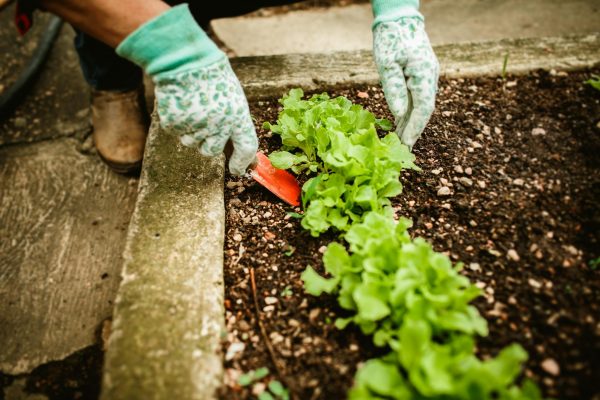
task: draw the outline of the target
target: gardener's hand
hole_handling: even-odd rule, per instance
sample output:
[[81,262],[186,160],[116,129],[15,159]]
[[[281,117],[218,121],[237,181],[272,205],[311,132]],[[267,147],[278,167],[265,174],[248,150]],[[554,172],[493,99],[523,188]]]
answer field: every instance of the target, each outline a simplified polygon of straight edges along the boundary
[[224,53],[220,51],[195,22],[186,5],[181,5],[173,8],[144,24],[126,38],[117,48],[117,53],[141,65],[154,80],[156,87],[157,110],[163,129],[180,135],[183,145],[198,147],[203,155],[214,156],[221,154],[228,140],[233,142],[234,150],[228,163],[232,175],[243,175],[255,158],[258,142],[245,95]]
[[396,131],[403,143],[412,148],[424,129],[434,110],[439,72],[439,65],[425,31],[423,19],[416,9],[416,2],[404,0],[373,0],[373,9],[376,18],[373,26],[374,44],[374,57],[382,83],[385,96],[391,111],[396,119]]

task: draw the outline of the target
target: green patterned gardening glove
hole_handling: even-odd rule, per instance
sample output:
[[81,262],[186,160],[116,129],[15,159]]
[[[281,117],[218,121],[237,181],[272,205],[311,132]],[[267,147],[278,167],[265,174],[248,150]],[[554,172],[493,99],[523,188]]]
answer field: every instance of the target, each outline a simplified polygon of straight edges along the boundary
[[232,141],[234,149],[229,161],[230,172],[235,175],[243,175],[250,164],[254,162],[258,146],[256,134],[246,98],[238,79],[235,75],[225,54],[221,52],[194,20],[186,4],[174,7],[144,24],[126,38],[116,49],[117,53],[143,67],[154,80],[158,115],[163,129],[179,135],[183,144],[190,147],[198,147],[203,155],[214,156],[221,154],[227,142]]
[[420,136],[434,111],[439,73],[439,65],[424,28],[423,18],[418,11],[418,0],[371,0],[375,19],[373,25],[374,47],[374,56],[387,102],[396,120],[396,131],[403,143],[411,148]]

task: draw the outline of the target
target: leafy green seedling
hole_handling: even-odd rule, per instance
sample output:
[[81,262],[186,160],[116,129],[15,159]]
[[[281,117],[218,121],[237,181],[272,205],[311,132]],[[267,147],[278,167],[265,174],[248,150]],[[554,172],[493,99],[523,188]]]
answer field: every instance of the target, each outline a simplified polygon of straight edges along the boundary
[[275,400],[275,399],[269,392],[265,390],[266,391],[261,392],[258,396],[258,400]]
[[278,381],[277,380],[273,380],[269,383],[268,388],[278,399],[285,400],[289,400],[289,393],[287,389]]
[[267,367],[262,367],[255,370],[252,370],[245,374],[242,374],[238,379],[238,384],[241,386],[248,386],[257,381],[264,378],[270,373]]
[[599,91],[600,91],[600,76],[596,75],[592,75],[592,78],[591,78],[584,82],[584,83],[589,85],[595,89]]
[[293,295],[293,292],[291,286],[287,285],[281,292],[281,296],[284,297],[288,297]]
[[600,268],[600,257],[598,257],[598,258],[590,260],[588,264],[592,270],[598,270],[596,269]]

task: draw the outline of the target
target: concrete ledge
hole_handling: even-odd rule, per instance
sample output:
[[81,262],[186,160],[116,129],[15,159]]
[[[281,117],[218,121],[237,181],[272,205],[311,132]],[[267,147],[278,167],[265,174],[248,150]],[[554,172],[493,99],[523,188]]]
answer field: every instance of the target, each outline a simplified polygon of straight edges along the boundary
[[177,138],[161,132],[154,114],[147,144],[137,204],[131,221],[127,239],[121,285],[117,294],[113,326],[106,355],[102,399],[110,400],[125,399],[174,399],[205,400],[211,398],[221,382],[222,363],[220,353],[220,339],[223,332],[223,276],[224,204],[223,193],[224,167],[222,158],[204,158],[197,151],[179,146]]
[[[509,54],[506,73],[515,74],[523,74],[536,69],[576,70],[593,66],[600,63],[600,34],[579,36],[570,36],[524,39],[511,39],[486,42],[456,44],[433,46],[441,65],[441,75],[450,78],[501,74],[505,55]],[[244,57],[232,59],[232,65],[244,87],[247,96],[252,99],[279,96],[287,89],[294,87],[301,87],[305,90],[318,90],[347,85],[375,85],[380,82],[370,51],[354,51],[325,54],[297,54],[257,57]]]

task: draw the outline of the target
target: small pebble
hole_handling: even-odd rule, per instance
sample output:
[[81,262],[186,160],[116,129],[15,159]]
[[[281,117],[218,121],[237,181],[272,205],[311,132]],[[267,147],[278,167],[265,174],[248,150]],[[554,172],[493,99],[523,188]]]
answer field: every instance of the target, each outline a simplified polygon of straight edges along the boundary
[[471,175],[472,175],[472,169],[471,167],[467,167],[468,168],[465,168],[464,172],[466,173],[464,174]]
[[528,284],[534,288],[538,289],[542,287],[542,284],[539,282],[531,278],[528,279]]
[[460,183],[465,186],[470,187],[473,185],[473,181],[470,179],[465,177],[461,177],[459,180]]
[[524,184],[524,180],[520,178],[517,178],[512,181],[513,184],[517,186],[523,186]]
[[265,302],[267,305],[271,305],[277,303],[278,301],[278,299],[274,297],[265,297]]
[[558,363],[552,358],[546,358],[546,359],[542,361],[541,366],[543,370],[550,374],[554,376],[558,376],[560,373],[560,368]]
[[451,195],[451,191],[450,188],[446,186],[443,186],[438,189],[437,194],[439,196],[447,196]]
[[545,129],[537,127],[531,131],[531,133],[534,137],[535,136],[545,135],[546,133]]
[[458,165],[457,165],[455,166],[454,167],[454,172],[461,174],[464,172],[462,166]]
[[241,242],[242,240],[242,235],[238,233],[237,233],[233,235],[233,240],[237,242]]
[[520,258],[517,252],[513,249],[509,249],[507,253],[507,257],[511,260],[517,262],[521,259]]

